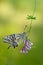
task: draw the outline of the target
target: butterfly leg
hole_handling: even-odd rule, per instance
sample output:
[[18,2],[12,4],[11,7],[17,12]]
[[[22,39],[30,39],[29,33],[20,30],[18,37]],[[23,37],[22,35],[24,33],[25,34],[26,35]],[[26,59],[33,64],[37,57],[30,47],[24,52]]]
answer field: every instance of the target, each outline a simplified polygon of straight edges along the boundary
[[8,46],[8,50],[10,47],[12,46]]

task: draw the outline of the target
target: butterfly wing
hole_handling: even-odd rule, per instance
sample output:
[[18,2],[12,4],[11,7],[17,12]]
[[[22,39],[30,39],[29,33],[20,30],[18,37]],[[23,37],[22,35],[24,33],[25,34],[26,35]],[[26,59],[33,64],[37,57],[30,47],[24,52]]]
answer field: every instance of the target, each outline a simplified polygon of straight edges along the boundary
[[14,48],[18,46],[17,42],[15,40],[15,35],[11,34],[13,35],[6,36],[3,40],[3,42],[11,44],[10,45],[8,48],[9,49],[12,45]]
[[23,41],[24,38],[26,34],[24,31],[22,34],[15,34],[15,37],[18,43],[21,39]]
[[3,42],[8,43],[10,42],[10,40],[9,36],[6,36],[3,40]]
[[14,34],[4,37],[3,42],[8,43],[10,43],[13,39],[14,41],[15,35],[16,34]]
[[15,34],[16,41],[19,43],[21,38],[21,34]]

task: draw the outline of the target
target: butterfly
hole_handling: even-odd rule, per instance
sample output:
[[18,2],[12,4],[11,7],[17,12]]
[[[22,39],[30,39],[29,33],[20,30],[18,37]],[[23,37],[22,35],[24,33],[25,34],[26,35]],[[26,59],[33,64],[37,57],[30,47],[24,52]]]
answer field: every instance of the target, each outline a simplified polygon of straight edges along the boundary
[[13,48],[18,47],[18,44],[21,39],[23,40],[26,34],[24,31],[23,33],[19,34],[20,33],[17,34],[13,34],[6,36],[3,38],[3,42],[10,44],[10,47],[9,45],[8,50],[11,46],[15,47]]

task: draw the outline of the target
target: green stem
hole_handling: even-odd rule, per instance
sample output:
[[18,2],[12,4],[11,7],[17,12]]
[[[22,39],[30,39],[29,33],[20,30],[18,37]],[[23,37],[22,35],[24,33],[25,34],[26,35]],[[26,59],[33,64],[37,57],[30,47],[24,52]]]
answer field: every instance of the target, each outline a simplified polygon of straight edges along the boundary
[[32,18],[31,21],[29,31],[27,31],[28,33],[28,37],[31,31],[32,25]]
[[[28,36],[30,34],[32,26],[32,21],[34,20],[31,19],[30,27],[28,32]],[[36,0],[35,0],[35,4],[32,16],[34,16],[34,15],[36,8]]]

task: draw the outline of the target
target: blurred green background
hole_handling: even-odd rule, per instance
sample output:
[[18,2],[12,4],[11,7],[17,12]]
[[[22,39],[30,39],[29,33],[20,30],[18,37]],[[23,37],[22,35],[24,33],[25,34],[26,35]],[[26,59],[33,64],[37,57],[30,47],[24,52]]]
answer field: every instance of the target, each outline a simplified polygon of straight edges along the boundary
[[36,20],[33,20],[31,32],[29,36],[32,42],[33,42],[33,46],[31,50],[30,50],[28,54],[21,54],[20,52],[22,44],[21,44],[16,48],[14,49],[12,46],[8,51],[7,47],[10,45],[3,43],[3,37],[7,35],[15,33],[19,33],[23,32],[24,25],[26,24],[30,25],[30,20],[28,20],[26,19],[27,15],[32,15],[34,8],[35,4],[35,0],[0,0],[0,65],[43,65],[43,0],[37,0],[36,3],[36,10],[34,16],[36,16]]

